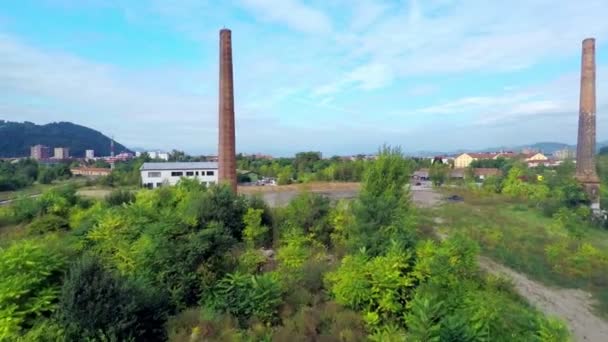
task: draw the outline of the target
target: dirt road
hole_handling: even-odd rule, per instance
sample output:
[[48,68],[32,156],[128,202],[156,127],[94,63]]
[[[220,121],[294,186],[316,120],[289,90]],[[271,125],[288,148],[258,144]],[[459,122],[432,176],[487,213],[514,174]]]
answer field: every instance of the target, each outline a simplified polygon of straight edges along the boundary
[[552,288],[546,286],[535,281],[529,279],[524,275],[514,271],[485,257],[479,257],[479,263],[480,267],[490,273],[503,275],[511,279],[517,292],[529,302],[536,307],[548,315],[559,317],[567,323],[572,334],[576,341],[604,342],[608,340],[608,323],[593,314],[591,295],[581,290]]
[[[608,322],[600,318],[593,313],[593,301],[591,295],[584,291],[576,289],[569,289],[553,288],[530,279],[525,275],[515,271],[486,257],[479,256],[479,267],[489,273],[504,276],[512,280],[515,290],[532,305],[547,315],[557,317],[566,322],[575,341],[596,342],[608,342]],[[439,203],[440,197],[436,193],[435,202],[431,199],[433,195],[425,194],[417,197],[414,191],[414,200],[418,205],[431,206]],[[438,217],[434,219],[437,225],[442,225],[444,222],[442,218]],[[441,239],[447,238],[446,234],[436,230]],[[431,188],[426,192],[434,192]]]

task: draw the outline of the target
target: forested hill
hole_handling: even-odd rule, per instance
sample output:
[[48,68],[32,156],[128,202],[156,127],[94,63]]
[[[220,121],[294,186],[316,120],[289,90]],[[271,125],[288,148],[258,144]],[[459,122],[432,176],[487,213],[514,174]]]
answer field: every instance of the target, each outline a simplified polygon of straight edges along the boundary
[[[110,138],[93,129],[68,122],[63,122],[51,123],[44,125],[39,125],[29,122],[23,122],[23,123],[0,120],[0,157],[21,157],[30,155],[30,147],[34,145],[40,144],[48,146],[52,148],[57,147],[69,147],[71,156],[78,157],[83,157],[86,149],[93,149],[96,156],[105,156],[110,155]],[[118,153],[129,150],[121,144],[115,142],[115,152]]]

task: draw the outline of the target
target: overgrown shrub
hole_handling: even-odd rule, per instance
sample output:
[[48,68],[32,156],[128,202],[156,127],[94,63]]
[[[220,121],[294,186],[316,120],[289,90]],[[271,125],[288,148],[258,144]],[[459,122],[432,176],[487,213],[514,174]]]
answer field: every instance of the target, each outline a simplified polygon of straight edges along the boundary
[[65,262],[64,256],[54,248],[42,241],[34,240],[23,240],[14,243],[6,248],[0,248],[0,341],[16,340],[23,329],[32,326],[37,318],[52,313],[55,309],[60,286],[61,276]]
[[106,196],[105,201],[111,206],[118,206],[123,204],[127,204],[131,203],[135,201],[135,195],[131,191],[127,190],[120,189],[116,189]]
[[221,312],[226,312],[238,318],[242,326],[252,319],[267,323],[276,323],[278,316],[278,308],[282,301],[282,293],[280,284],[272,275],[267,273],[259,276],[235,273],[228,275],[217,283],[214,290],[214,297],[212,301],[212,306]]
[[37,218],[28,225],[27,228],[29,234],[38,235],[42,235],[50,232],[54,232],[63,230],[67,230],[69,227],[68,221],[64,218],[53,214],[49,214]]
[[155,293],[150,287],[146,290],[104,269],[100,262],[90,257],[86,257],[73,265],[63,285],[58,313],[59,318],[66,330],[66,340],[71,341],[79,341],[86,339],[127,340],[162,341],[166,338],[164,326],[168,309],[167,303],[161,294]]

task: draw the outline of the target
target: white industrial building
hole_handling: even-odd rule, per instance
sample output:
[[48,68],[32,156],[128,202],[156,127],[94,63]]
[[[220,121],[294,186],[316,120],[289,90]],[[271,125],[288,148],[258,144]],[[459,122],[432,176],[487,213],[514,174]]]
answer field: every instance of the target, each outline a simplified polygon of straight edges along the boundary
[[142,156],[140,155],[143,153],[147,153],[150,158],[153,159],[158,159],[167,161],[169,160],[170,154],[166,152],[156,151],[148,151],[146,152],[136,152],[136,157]]
[[196,179],[207,186],[217,184],[218,180],[218,162],[212,162],[149,162],[142,165],[140,169],[141,174],[142,186],[149,188],[156,188],[165,185],[176,185],[182,177]]

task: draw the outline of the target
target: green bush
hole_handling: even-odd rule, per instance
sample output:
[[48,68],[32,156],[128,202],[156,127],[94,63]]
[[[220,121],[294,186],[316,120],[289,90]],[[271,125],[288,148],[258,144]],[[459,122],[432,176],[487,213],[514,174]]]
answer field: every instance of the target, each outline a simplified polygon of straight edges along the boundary
[[88,339],[161,341],[165,341],[165,332],[164,325],[168,308],[163,296],[149,288],[145,290],[105,270],[101,264],[95,259],[86,257],[73,265],[63,285],[59,306],[58,315],[66,331],[66,340],[71,341],[79,341]]
[[105,201],[111,206],[118,206],[123,204],[127,204],[135,202],[135,195],[129,190],[118,189],[113,191],[105,197]]
[[330,246],[331,242],[330,238],[333,228],[329,221],[330,203],[329,198],[315,193],[303,192],[290,201],[284,212],[285,227],[292,229],[296,228],[303,230],[304,234],[308,235],[326,246]]
[[213,306],[219,311],[228,313],[238,318],[242,325],[252,319],[267,323],[276,323],[278,316],[278,308],[282,301],[282,292],[279,282],[273,278],[271,274],[265,274],[258,276],[236,273],[228,275],[218,282],[214,290]]
[[29,234],[38,235],[42,235],[50,232],[54,232],[63,230],[67,230],[69,227],[68,221],[64,218],[53,214],[49,214],[37,218],[28,225],[27,228]]
[[60,279],[65,263],[64,257],[56,250],[42,241],[32,240],[24,240],[13,243],[8,248],[0,248],[0,341],[9,340],[16,340],[23,328],[30,327],[38,317],[48,315],[55,310],[60,284]]

